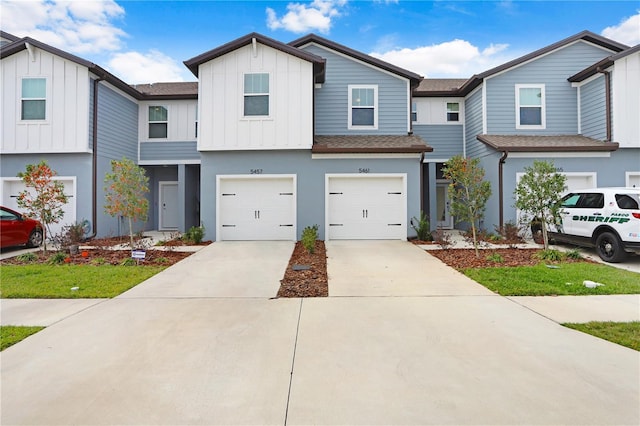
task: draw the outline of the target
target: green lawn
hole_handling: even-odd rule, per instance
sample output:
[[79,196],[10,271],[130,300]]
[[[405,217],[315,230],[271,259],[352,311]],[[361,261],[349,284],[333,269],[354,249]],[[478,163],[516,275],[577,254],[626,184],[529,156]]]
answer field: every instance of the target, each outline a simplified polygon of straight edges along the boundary
[[561,324],[567,327],[584,332],[603,339],[628,347],[640,352],[640,322],[634,322],[621,323],[611,322],[591,322],[584,324],[569,323]]
[[[559,263],[556,268],[549,268],[544,264],[533,266],[490,268],[470,268],[463,270],[464,274],[493,291],[504,296],[578,295],[619,294],[640,294],[640,274],[605,265],[582,262],[577,263]],[[605,285],[591,289],[583,285],[583,280],[591,280]]]
[[[112,298],[131,288],[166,268],[162,266],[124,266],[102,265],[98,266],[90,265],[2,265],[2,279],[0,283],[0,297],[5,298]],[[70,289],[78,287],[75,291]]]
[[30,326],[0,326],[0,351],[1,351],[19,342],[29,336],[45,328],[44,327]]

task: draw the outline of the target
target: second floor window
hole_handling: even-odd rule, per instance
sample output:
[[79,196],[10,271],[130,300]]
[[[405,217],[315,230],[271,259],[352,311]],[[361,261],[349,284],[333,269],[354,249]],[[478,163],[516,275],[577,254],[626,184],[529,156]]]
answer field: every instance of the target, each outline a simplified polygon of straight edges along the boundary
[[269,116],[269,73],[253,73],[244,75],[244,116]]
[[516,128],[545,128],[545,94],[544,85],[516,85]]
[[418,103],[412,102],[411,115],[411,121],[413,122],[417,122],[417,104]]
[[447,106],[447,122],[458,122],[459,120],[459,103],[457,102],[448,102],[446,106]]
[[166,108],[162,106],[149,106],[149,138],[167,138],[168,116],[168,112]]
[[349,87],[349,108],[348,127],[351,129],[365,128],[370,129],[377,129],[378,122],[377,119],[378,111],[377,86],[357,86],[353,85]]
[[23,78],[22,83],[21,108],[21,120],[46,120],[46,78]]

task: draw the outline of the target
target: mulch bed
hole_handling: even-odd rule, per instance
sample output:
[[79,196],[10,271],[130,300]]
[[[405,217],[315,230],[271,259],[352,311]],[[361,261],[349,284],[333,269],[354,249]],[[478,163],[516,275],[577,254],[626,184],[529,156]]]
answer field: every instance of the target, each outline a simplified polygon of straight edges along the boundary
[[[498,249],[479,249],[479,257],[476,257],[475,250],[469,249],[428,250],[427,252],[452,267],[459,270],[467,268],[502,267],[529,266],[534,266],[542,262],[549,263],[555,263],[550,261],[542,261],[535,255],[543,250],[539,249],[507,248],[500,248]],[[561,261],[567,263],[576,262],[592,262],[586,259],[576,259],[565,258]],[[502,256],[502,262],[497,262],[490,257],[493,256]]]
[[[104,264],[119,265],[126,260],[131,258],[131,251],[127,250],[89,249],[87,250],[80,250],[78,254],[72,255],[67,252],[63,264],[90,265]],[[194,253],[191,252],[163,251],[155,250],[147,250],[145,260],[138,263],[142,266],[170,266],[184,259]],[[47,264],[52,256],[57,252],[48,250],[46,254],[42,251],[34,252],[37,258],[34,262],[25,262],[29,264]],[[26,263],[20,261],[18,256],[9,259],[1,260],[0,264],[9,264],[20,265]]]
[[[315,242],[315,249],[313,254],[308,253],[301,242],[297,242],[291,257],[279,290],[276,296],[285,298],[292,297],[328,297],[328,281],[326,261],[326,251],[324,241],[319,240]],[[307,266],[311,268],[305,270],[294,270],[294,266]]]

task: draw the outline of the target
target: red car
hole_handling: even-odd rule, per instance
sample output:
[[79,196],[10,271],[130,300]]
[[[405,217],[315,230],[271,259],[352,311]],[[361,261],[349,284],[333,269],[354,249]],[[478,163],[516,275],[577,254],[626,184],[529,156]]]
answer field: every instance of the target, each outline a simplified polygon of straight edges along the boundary
[[39,221],[29,218],[15,211],[5,207],[0,207],[0,248],[22,245],[29,247],[36,247],[41,245],[43,241],[43,227]]

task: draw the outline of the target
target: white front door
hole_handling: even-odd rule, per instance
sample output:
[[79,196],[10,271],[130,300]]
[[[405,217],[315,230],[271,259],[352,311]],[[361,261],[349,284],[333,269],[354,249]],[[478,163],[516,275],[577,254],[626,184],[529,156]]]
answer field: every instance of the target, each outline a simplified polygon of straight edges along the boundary
[[296,240],[296,188],[295,177],[290,175],[227,175],[218,177],[217,216],[218,220],[217,233],[217,240]]
[[[76,177],[63,177],[59,176],[52,179],[60,181],[64,184],[64,193],[67,197],[67,203],[61,207],[64,215],[59,222],[48,226],[47,235],[47,239],[61,234],[63,226],[71,225],[76,223]],[[0,200],[4,206],[22,213],[27,213],[24,209],[18,207],[17,202],[17,197],[20,192],[24,191],[26,187],[21,179],[17,178],[6,178],[2,180]]]
[[376,175],[362,174],[352,175],[327,175],[326,182],[326,224],[327,240],[334,239],[406,239],[407,234],[406,219],[406,174],[382,174]]
[[448,194],[448,182],[440,182],[436,184],[436,209],[437,219],[436,224],[438,228],[445,229],[453,229],[452,218],[450,212],[450,204]]
[[175,230],[179,228],[178,182],[159,182],[159,195],[160,193],[159,202],[159,226],[160,230]]

